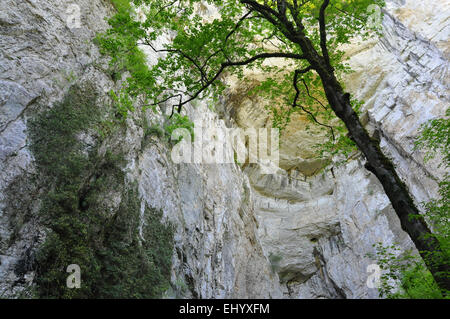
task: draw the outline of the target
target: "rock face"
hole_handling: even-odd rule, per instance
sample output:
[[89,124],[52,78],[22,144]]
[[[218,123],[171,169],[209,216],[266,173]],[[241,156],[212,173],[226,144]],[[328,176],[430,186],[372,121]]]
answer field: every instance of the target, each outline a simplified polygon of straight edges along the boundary
[[[17,265],[24,255],[29,254],[37,248],[35,244],[40,241],[43,235],[42,230],[37,224],[35,216],[39,205],[38,196],[39,190],[32,186],[30,179],[35,172],[33,164],[33,157],[28,147],[29,140],[27,136],[27,118],[38,112],[41,105],[48,108],[55,102],[61,100],[73,80],[83,81],[88,79],[97,83],[105,95],[110,81],[105,74],[96,69],[93,63],[98,56],[97,50],[92,40],[96,32],[106,27],[103,17],[112,13],[111,8],[104,6],[101,1],[79,1],[83,28],[69,29],[66,23],[68,16],[66,10],[70,2],[50,1],[3,1],[0,11],[0,71],[0,236],[0,295],[11,296],[22,291],[24,283],[33,281],[33,272],[28,272],[22,276],[16,276]],[[18,236],[11,236],[18,232]]]
[[[288,173],[276,176],[261,176],[254,170],[247,170],[255,193],[256,212],[260,226],[259,232],[265,252],[278,256],[280,278],[286,287],[285,296],[295,298],[377,298],[377,291],[367,287],[367,266],[373,262],[365,256],[374,250],[372,245],[381,242],[386,246],[398,242],[403,249],[412,249],[413,245],[408,236],[401,229],[396,215],[376,178],[363,168],[363,160],[357,156],[355,160],[351,160],[341,166],[309,178],[303,159],[298,160],[303,167],[299,173]],[[443,169],[438,167],[439,160],[423,164],[423,154],[414,149],[414,140],[421,125],[432,118],[443,117],[449,104],[448,36],[448,15],[437,9],[434,1],[388,1],[383,21],[383,34],[380,39],[352,46],[346,51],[353,71],[345,80],[347,87],[357,98],[366,102],[364,106],[367,129],[380,137],[382,151],[393,159],[399,174],[406,183],[417,204],[437,196],[437,183],[444,175]],[[315,143],[311,139],[301,141],[303,155],[307,152],[304,148]],[[284,145],[289,157],[297,146]],[[447,0],[439,6],[446,9],[450,4]],[[247,114],[244,108],[240,116]]]
[[[80,28],[71,29],[66,26],[73,1],[31,1],[27,2],[12,0],[2,4],[0,19],[1,47],[0,66],[1,70],[0,81],[0,197],[0,295],[7,297],[19,296],[35,277],[32,264],[23,271],[18,271],[24,260],[35,253],[45,236],[45,231],[38,223],[39,191],[30,181],[35,172],[27,134],[27,120],[61,100],[64,94],[73,83],[88,81],[95,83],[99,92],[105,97],[115,84],[104,70],[105,65],[92,41],[96,33],[106,29],[104,18],[112,14],[113,8],[105,1],[77,1],[81,15]],[[144,144],[143,128],[135,124],[140,115],[128,120],[126,134],[110,141],[108,146],[124,148],[127,161],[126,171],[129,179],[137,182],[142,200],[151,207],[163,210],[165,219],[172,221],[176,228],[172,275],[176,293],[186,297],[211,298],[274,298],[282,296],[277,274],[273,272],[256,235],[257,224],[255,219],[252,196],[248,180],[236,165],[203,165],[175,164],[171,162],[169,145],[156,139]],[[190,118],[220,125],[221,121],[206,106],[190,109]],[[153,123],[161,121],[161,117],[148,116]],[[27,210],[18,218],[15,213],[19,210]],[[83,139],[90,140],[88,133]]]
[[[443,14],[450,5],[449,1],[442,1],[442,10],[428,11],[436,5],[433,1],[423,1],[419,4],[413,1],[397,2],[393,1],[388,4],[383,24],[385,32],[379,42],[369,49],[356,48],[357,52],[350,60],[350,64],[355,71],[347,81],[348,87],[357,97],[365,101],[369,126],[380,134],[382,150],[396,161],[397,169],[406,182],[415,198],[419,202],[428,200],[435,195],[436,187],[435,179],[442,179],[444,171],[438,167],[439,160],[423,165],[423,154],[414,150],[413,144],[419,128],[422,124],[433,118],[444,116],[449,104],[449,75],[448,51],[449,45],[448,36],[448,15]],[[437,23],[442,27],[432,31],[430,27]],[[424,21],[418,24],[418,20]]]
[[369,289],[366,284],[368,276],[367,267],[373,263],[366,255],[374,250],[372,245],[382,241],[385,246],[399,243],[402,248],[414,248],[409,238],[402,230],[388,199],[376,178],[364,169],[362,159],[348,162],[331,172],[327,172],[308,178],[297,176],[280,175],[275,177],[262,176],[256,171],[247,170],[251,183],[255,190],[255,198],[256,212],[260,226],[259,233],[264,249],[268,255],[278,256],[279,260],[278,269],[286,297],[297,298],[377,298],[377,289]]
[[[358,153],[341,165],[336,162],[322,171],[323,163],[313,159],[312,138],[297,125],[283,144],[281,163],[283,170],[279,174],[263,175],[254,167],[241,168],[234,164],[174,164],[171,159],[171,144],[156,136],[147,137],[141,124],[143,119],[153,124],[162,124],[163,116],[139,111],[127,120],[125,132],[106,141],[103,147],[120,147],[125,152],[127,180],[137,182],[141,203],[163,211],[163,220],[172,222],[176,229],[171,278],[176,297],[218,298],[377,298],[377,291],[367,287],[367,266],[373,262],[365,255],[373,251],[372,245],[379,242],[386,244],[399,243],[403,249],[414,248],[408,236],[401,230],[398,219],[376,178],[364,168],[364,161]],[[35,268],[33,257],[45,238],[47,230],[41,226],[38,214],[43,188],[31,181],[37,174],[27,129],[29,120],[62,99],[73,83],[94,82],[105,104],[110,90],[117,87],[92,41],[96,33],[107,28],[104,18],[112,14],[114,10],[107,0],[76,0],[81,16],[80,28],[69,28],[67,22],[73,12],[73,1],[39,0],[27,1],[5,0],[0,11],[0,297],[18,297],[34,282]],[[359,98],[366,101],[364,118],[369,130],[380,137],[383,151],[393,158],[399,172],[418,204],[436,196],[437,181],[444,173],[438,166],[438,160],[425,164],[421,153],[413,150],[413,141],[421,124],[429,119],[442,116],[449,104],[448,85],[448,15],[449,1],[398,1],[390,0],[383,22],[384,30],[381,39],[349,48],[350,63],[355,72],[345,79],[346,87]],[[200,104],[187,109],[190,118],[207,126],[223,127],[230,122]],[[267,119],[247,111],[234,114],[234,123],[247,128],[252,123],[266,124]],[[96,137],[87,131],[81,138],[88,144]],[[256,105],[248,101],[248,111]],[[224,96],[225,110],[230,102]]]
[[[185,297],[206,298],[278,298],[282,296],[277,274],[272,272],[267,258],[263,253],[257,233],[257,222],[255,218],[252,195],[248,180],[236,164],[172,164],[170,150],[156,139],[146,148],[138,151],[135,162],[130,162],[130,172],[131,178],[138,181],[140,193],[149,206],[164,210],[165,215],[177,226],[173,272],[174,281],[180,278],[190,287]],[[199,105],[194,109],[190,108],[190,118],[199,120],[206,126],[224,127],[223,122],[204,105]],[[130,141],[132,145],[140,142]]]

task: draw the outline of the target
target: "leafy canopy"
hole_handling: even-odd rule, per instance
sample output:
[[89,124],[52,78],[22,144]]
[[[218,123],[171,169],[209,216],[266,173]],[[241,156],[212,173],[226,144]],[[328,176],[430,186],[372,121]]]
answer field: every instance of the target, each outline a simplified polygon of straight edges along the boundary
[[[117,72],[126,70],[131,72],[122,90],[133,99],[139,98],[143,106],[154,108],[165,106],[180,111],[184,105],[198,98],[208,97],[214,99],[220,96],[226,88],[225,75],[233,75],[245,81],[244,68],[256,70],[267,74],[267,79],[252,92],[274,101],[271,112],[280,119],[285,115],[288,119],[292,109],[306,113],[310,120],[326,129],[335,140],[335,130],[339,133],[347,132],[341,124],[336,124],[335,117],[325,98],[319,77],[312,72],[311,57],[319,55],[330,65],[337,76],[349,70],[344,61],[342,47],[356,37],[368,37],[376,30],[384,0],[281,0],[275,1],[245,0],[114,0],[118,13],[109,20],[111,28],[98,38],[102,51],[112,57],[111,64]],[[147,68],[139,49],[145,47],[160,54],[157,62]],[[297,35],[305,38],[310,45],[305,53],[305,46],[298,45]],[[284,60],[274,64],[263,63],[266,59]],[[349,143],[341,140],[338,144]]]

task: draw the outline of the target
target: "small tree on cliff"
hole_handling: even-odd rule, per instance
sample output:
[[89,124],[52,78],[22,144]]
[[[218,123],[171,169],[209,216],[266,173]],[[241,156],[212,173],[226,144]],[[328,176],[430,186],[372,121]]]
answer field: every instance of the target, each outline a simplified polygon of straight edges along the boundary
[[[339,80],[340,75],[348,70],[343,61],[342,45],[350,43],[355,37],[368,37],[374,29],[373,18],[375,5],[382,8],[384,0],[176,0],[114,0],[119,13],[109,20],[111,27],[100,39],[102,49],[112,57],[111,63],[119,69],[125,68],[132,72],[123,89],[124,96],[141,99],[144,105],[154,108],[161,104],[170,105],[173,111],[181,111],[184,105],[199,98],[220,96],[226,87],[222,79],[225,72],[244,78],[243,68],[256,68],[271,75],[258,86],[257,92],[282,103],[278,109],[285,107],[287,117],[292,109],[305,112],[311,120],[327,130],[334,146],[354,143],[367,159],[366,167],[379,179],[399,218],[403,229],[408,233],[423,256],[440,249],[439,243],[432,234],[423,219],[391,162],[381,151],[377,140],[371,138],[361,123],[357,114],[357,105],[345,91]],[[151,68],[135,67],[140,60],[138,45],[146,46],[164,56]],[[448,263],[437,265],[429,261],[427,266],[442,289],[450,290],[450,282],[448,278]],[[264,64],[267,59],[284,59],[282,67]],[[205,12],[210,6],[216,10],[210,19],[205,19]],[[163,45],[158,37],[170,34],[171,40]],[[342,126],[333,121],[333,117],[340,118]]]

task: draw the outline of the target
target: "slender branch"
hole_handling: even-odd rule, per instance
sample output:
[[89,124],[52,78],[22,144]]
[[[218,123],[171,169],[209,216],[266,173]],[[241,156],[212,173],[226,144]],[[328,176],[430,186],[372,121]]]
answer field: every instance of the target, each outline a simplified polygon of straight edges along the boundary
[[175,0],[170,3],[167,3],[169,4],[163,6],[154,14],[153,18],[157,18],[155,17],[160,14],[163,10],[175,4],[178,0]]
[[352,14],[347,11],[343,10],[345,9],[340,9],[340,8],[334,5],[332,5],[336,10],[351,17],[364,23],[366,22],[362,19]]
[[314,100],[321,105],[324,110],[328,110],[328,108],[318,99],[310,94],[309,87],[308,87],[306,82],[303,77],[301,80],[306,90],[308,96]]
[[328,50],[327,45],[327,37],[326,28],[325,13],[326,9],[330,3],[330,0],[324,0],[321,6],[319,14],[320,39],[320,44],[322,52],[324,58],[328,68],[331,68],[330,59]]
[[241,17],[234,27],[227,35],[225,39],[224,44],[228,41],[228,40],[239,28],[242,24],[245,19],[247,19],[250,14],[254,12],[253,8],[252,10],[251,8],[245,15]]
[[293,108],[299,107],[306,113],[310,116],[315,123],[319,125],[327,128],[330,129],[331,134],[333,139],[334,142],[335,140],[335,136],[333,127],[329,125],[319,122],[312,112],[308,110],[303,106],[298,104],[297,102],[300,96],[300,91],[298,87],[298,79],[299,75],[304,74],[312,70],[313,70],[312,66],[308,66],[308,67],[302,70],[296,70],[294,73],[293,85],[296,92],[296,94],[293,101]]
[[259,16],[255,16],[249,17],[250,14],[254,12],[254,10],[250,9],[245,15],[240,18],[234,27],[227,35],[223,43],[223,47],[215,51],[209,56],[205,59],[205,61],[202,66],[202,70],[205,67],[210,60],[212,58],[221,52],[223,52],[224,56],[226,56],[224,49],[229,39],[239,28],[246,19],[260,18],[264,18]]
[[144,43],[142,43],[142,44],[150,46],[153,51],[157,53],[160,52],[176,53],[182,56],[191,62],[198,70],[200,72],[202,84],[203,83],[207,81],[207,76],[205,73],[203,68],[197,63],[195,59],[186,54],[182,51],[178,49],[157,49],[146,39]]
[[[262,53],[242,61],[228,61],[221,64],[221,66],[214,76],[208,80],[202,86],[195,94],[193,94],[187,99],[183,101],[180,99],[179,103],[174,105],[178,107],[180,113],[182,106],[194,100],[199,97],[202,92],[203,92],[217,80],[224,71],[226,69],[230,67],[237,66],[244,66],[249,64],[258,60],[272,58],[283,58],[299,60],[303,60],[306,58],[300,54],[290,53],[277,52],[273,53]],[[169,98],[159,102],[154,103],[154,105],[162,103],[170,100],[170,96]],[[181,96],[177,94],[171,97]]]
[[302,49],[305,54],[309,54],[309,50],[306,50],[307,44],[304,37],[303,31],[305,28],[297,16],[294,20],[298,27],[298,30],[295,27],[287,17],[274,10],[270,7],[266,5],[263,5],[254,0],[240,0],[241,3],[247,5],[252,8],[259,13],[269,22],[276,26],[283,35],[292,42],[300,45]]
[[256,1],[252,0],[241,0],[241,3],[249,5],[255,10],[259,12],[265,16],[265,14],[268,14],[272,16],[277,17],[279,16],[277,12],[271,8],[265,5],[260,4]]

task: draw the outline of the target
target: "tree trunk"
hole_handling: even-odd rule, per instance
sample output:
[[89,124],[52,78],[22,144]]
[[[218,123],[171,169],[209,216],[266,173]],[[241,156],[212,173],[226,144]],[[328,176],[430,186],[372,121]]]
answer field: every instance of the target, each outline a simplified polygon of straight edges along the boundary
[[278,1],[278,11],[259,3],[255,1],[241,0],[241,3],[249,5],[254,10],[258,12],[268,21],[279,28],[280,32],[284,34],[286,38],[300,46],[304,58],[310,63],[310,67],[300,71],[315,70],[320,76],[328,101],[334,112],[345,124],[353,141],[365,156],[367,160],[366,168],[372,172],[379,180],[401,222],[402,229],[409,234],[416,246],[440,288],[450,291],[450,280],[445,276],[439,276],[439,272],[449,272],[449,267],[446,260],[437,266],[426,256],[430,253],[442,251],[439,243],[433,235],[415,205],[405,185],[398,176],[392,163],[382,152],[377,141],[371,138],[362,125],[350,102],[350,95],[344,92],[336,78],[330,62],[327,46],[325,11],[331,1],[324,1],[321,7],[319,16],[320,46],[322,55],[319,54],[310,38],[306,34],[304,25],[299,17],[293,17],[295,25],[286,17],[286,1]]
[[[341,86],[333,74],[329,70],[323,69],[319,73],[324,87],[327,98],[332,108],[336,114],[345,124],[349,132],[352,139],[356,144],[359,149],[365,156],[367,160],[366,168],[374,174],[381,183],[390,201],[400,220],[402,229],[407,232],[419,251],[431,273],[441,289],[450,290],[450,280],[445,276],[439,276],[438,272],[448,272],[449,270],[447,263],[443,263],[436,265],[426,256],[431,252],[441,251],[440,244],[431,232],[422,216],[419,215],[419,211],[415,205],[405,185],[398,176],[392,163],[382,152],[379,146],[379,142],[370,137],[368,133],[362,125],[357,114],[353,109],[350,102],[350,95],[344,92]],[[415,215],[418,218],[410,218]]]

